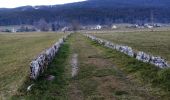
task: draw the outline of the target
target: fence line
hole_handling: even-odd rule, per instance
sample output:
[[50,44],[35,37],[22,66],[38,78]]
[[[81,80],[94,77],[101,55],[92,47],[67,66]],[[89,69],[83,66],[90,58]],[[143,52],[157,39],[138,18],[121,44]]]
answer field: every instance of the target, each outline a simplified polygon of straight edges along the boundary
[[40,53],[35,59],[31,61],[30,66],[30,71],[31,69],[30,74],[30,78],[34,80],[36,80],[40,74],[44,73],[44,72],[47,68],[49,64],[53,59],[61,46],[68,37],[69,35],[70,37],[71,33],[59,39],[54,45]]
[[170,66],[167,62],[166,60],[159,56],[156,56],[150,55],[142,51],[134,51],[131,47],[117,44],[115,44],[109,41],[99,38],[96,37],[88,34],[84,34],[84,36],[85,36],[91,39],[91,40],[96,42],[106,47],[116,50],[125,54],[131,57],[136,58],[136,59],[145,63],[149,63],[154,65],[160,68],[165,68],[170,67]]

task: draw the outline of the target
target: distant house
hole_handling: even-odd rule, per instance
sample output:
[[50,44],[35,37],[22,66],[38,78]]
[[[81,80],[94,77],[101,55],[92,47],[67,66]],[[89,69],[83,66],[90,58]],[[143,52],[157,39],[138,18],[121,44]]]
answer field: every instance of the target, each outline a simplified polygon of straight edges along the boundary
[[162,27],[162,25],[160,24],[155,24],[152,26],[157,27]]
[[140,25],[136,24],[135,23],[134,28],[139,28],[139,26]]
[[112,25],[111,29],[112,28],[113,29],[117,29],[117,26],[116,25]]
[[132,24],[134,25],[129,25],[128,28],[139,28],[139,25],[137,24]]
[[2,29],[1,32],[13,32],[11,30],[7,29]]
[[146,27],[150,29],[153,28],[153,26],[149,26],[151,25],[148,26]]
[[36,31],[36,28],[33,27],[21,26],[19,28],[14,31],[19,32],[32,32]]
[[98,30],[102,28],[102,26],[100,25],[96,25],[95,29]]
[[152,29],[154,27],[151,25],[147,24],[143,25],[147,28]]
[[103,27],[100,25],[93,25],[95,26],[90,26],[90,29],[95,30],[99,30]]
[[136,28],[141,29],[145,28],[145,26],[138,24],[133,24],[135,25],[130,25],[126,27],[129,28]]
[[41,30],[40,29],[36,29],[37,32],[41,32]]
[[17,32],[15,28],[14,27],[11,31],[12,33],[16,33]]
[[81,29],[86,30],[99,30],[103,28],[103,26],[99,25],[89,25],[85,26],[82,26]]

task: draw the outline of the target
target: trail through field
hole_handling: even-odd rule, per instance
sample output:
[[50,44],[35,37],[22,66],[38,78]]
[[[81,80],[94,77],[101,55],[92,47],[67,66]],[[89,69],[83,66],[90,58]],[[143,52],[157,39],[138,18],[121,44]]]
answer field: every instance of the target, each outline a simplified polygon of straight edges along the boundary
[[[73,53],[72,62],[72,77],[73,77],[70,83],[69,88],[69,100],[98,100],[117,100],[121,99],[126,100],[158,100],[159,98],[153,95],[150,91],[150,89],[142,85],[141,85],[134,81],[131,81],[129,77],[116,67],[117,66],[113,63],[113,59],[108,57],[106,48],[100,47],[102,46],[97,45],[81,35],[82,34],[74,34],[69,41]],[[74,67],[77,65],[77,60],[75,59],[78,59],[78,67]]]
[[[72,81],[71,85],[70,83],[70,87],[69,92],[70,90],[69,95],[71,97],[68,97],[72,100],[83,100],[82,92],[78,89],[77,84],[77,82],[76,81]],[[74,53],[72,56],[71,62],[72,72],[71,70],[71,75],[73,79],[77,76],[79,68],[78,67],[78,54]]]
[[77,75],[78,71],[78,58],[77,60],[78,54],[73,54],[71,62],[72,70],[72,76],[73,78]]
[[[125,55],[104,47],[93,42],[81,34],[75,33],[65,42],[52,62],[45,73],[40,77],[37,81],[33,82],[35,84],[32,88],[32,90],[28,92],[24,92],[24,89],[21,89],[18,94],[12,98],[34,100],[68,100],[162,100],[161,96],[160,97],[161,92],[157,89],[153,90],[150,85],[143,84],[132,75],[126,74],[121,68],[122,64],[127,65],[132,64],[136,66],[141,66],[140,63],[136,63],[136,60],[134,60]],[[55,80],[49,81],[44,78],[47,75],[51,75],[55,76]],[[169,99],[162,99],[167,100]]]

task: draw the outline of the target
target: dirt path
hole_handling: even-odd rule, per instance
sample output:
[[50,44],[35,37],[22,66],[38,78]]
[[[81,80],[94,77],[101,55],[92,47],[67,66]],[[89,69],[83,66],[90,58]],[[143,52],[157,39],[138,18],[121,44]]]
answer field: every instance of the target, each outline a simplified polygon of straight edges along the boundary
[[76,81],[73,79],[77,76],[79,68],[78,67],[78,54],[74,53],[72,56],[71,63],[70,61],[71,65],[72,69],[71,67],[72,71],[71,69],[72,73],[71,71],[72,78],[73,80],[71,82],[69,92],[70,100],[83,100],[83,98],[82,93],[80,89],[78,89],[78,85]]
[[68,92],[69,100],[84,100],[84,98],[81,90],[79,89],[77,80],[76,79],[77,76],[79,71],[79,63],[78,65],[79,61],[78,63],[79,60],[78,55],[79,57],[78,50],[78,49],[74,47],[75,43],[77,43],[78,40],[77,39],[75,36],[72,36],[70,40],[67,42],[70,44],[71,52],[70,65],[71,63],[71,76],[72,78],[70,82]]
[[[74,34],[69,41],[70,44],[72,49],[73,54],[72,59],[72,76],[73,78],[71,83],[70,84],[70,88],[69,92],[70,100],[94,100],[92,99],[99,100],[159,100],[159,98],[152,96],[151,89],[136,83],[136,82],[130,80],[129,76],[127,76],[120,70],[116,66],[113,62],[111,58],[107,57],[107,49],[106,49],[91,42],[91,41],[84,37],[80,34]],[[77,60],[79,61],[78,63],[78,67],[76,67],[77,65]]]
[[72,71],[72,78],[74,78],[78,73],[78,54],[74,53],[76,54],[73,54],[71,61]]

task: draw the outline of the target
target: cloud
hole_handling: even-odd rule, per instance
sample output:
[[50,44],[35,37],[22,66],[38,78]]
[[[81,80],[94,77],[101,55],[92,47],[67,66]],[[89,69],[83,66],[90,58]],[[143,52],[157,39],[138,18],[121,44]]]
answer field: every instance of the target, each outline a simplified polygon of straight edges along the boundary
[[74,2],[84,1],[86,0],[0,0],[0,8],[5,8],[3,7],[8,8],[12,8],[16,7],[29,5],[33,6],[40,5],[51,5],[62,4]]

